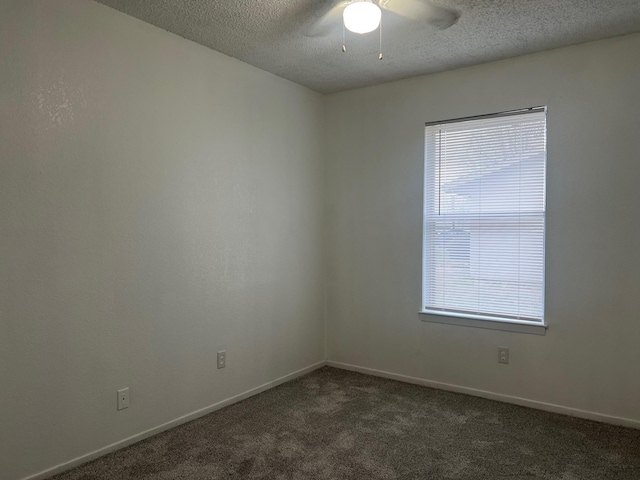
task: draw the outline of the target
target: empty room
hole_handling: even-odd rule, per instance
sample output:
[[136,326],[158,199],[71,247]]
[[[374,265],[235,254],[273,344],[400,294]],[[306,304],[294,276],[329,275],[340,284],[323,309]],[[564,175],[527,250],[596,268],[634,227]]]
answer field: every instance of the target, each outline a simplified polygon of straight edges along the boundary
[[299,480],[640,480],[640,2],[633,0],[0,0],[0,480],[229,480],[250,479]]

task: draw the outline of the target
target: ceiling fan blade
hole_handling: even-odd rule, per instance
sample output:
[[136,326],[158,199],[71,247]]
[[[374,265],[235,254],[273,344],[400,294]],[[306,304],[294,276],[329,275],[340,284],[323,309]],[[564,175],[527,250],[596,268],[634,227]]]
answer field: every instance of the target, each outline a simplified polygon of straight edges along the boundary
[[305,30],[304,35],[310,37],[319,37],[328,35],[331,31],[334,28],[342,22],[342,15],[345,7],[351,2],[348,0],[344,0],[336,3],[332,8]]
[[452,9],[439,6],[425,0],[380,0],[379,4],[381,8],[409,19],[426,22],[440,29],[445,29],[451,26],[457,22],[460,16],[458,12]]

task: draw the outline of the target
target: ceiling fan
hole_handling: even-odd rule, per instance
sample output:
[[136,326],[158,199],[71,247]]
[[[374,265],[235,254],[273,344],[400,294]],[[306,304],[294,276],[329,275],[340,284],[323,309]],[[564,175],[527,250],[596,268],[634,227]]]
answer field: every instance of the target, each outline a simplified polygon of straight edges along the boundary
[[441,6],[429,0],[344,0],[338,2],[305,32],[306,36],[315,37],[328,35],[341,21],[345,28],[355,33],[363,34],[371,32],[377,29],[381,23],[382,10],[392,13],[410,20],[427,23],[439,29],[445,29],[456,23],[460,14],[455,10]]

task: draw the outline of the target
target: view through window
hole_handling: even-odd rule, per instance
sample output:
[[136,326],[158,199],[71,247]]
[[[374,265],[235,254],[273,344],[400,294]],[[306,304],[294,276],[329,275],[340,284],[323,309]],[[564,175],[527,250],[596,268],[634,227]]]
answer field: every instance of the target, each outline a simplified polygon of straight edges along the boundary
[[534,324],[544,324],[544,255],[545,221],[546,131],[546,109],[541,107],[499,114],[427,124],[425,139],[425,175],[423,265],[423,313]]

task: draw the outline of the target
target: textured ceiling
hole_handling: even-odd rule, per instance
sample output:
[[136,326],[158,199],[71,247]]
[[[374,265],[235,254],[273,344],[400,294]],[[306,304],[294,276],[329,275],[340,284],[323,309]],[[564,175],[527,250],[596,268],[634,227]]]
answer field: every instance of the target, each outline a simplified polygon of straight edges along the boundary
[[383,11],[383,61],[378,60],[378,33],[358,35],[347,32],[347,53],[341,53],[342,31],[340,22],[326,37],[308,37],[303,34],[337,2],[330,0],[97,0],[102,3],[159,27],[322,93],[329,93],[531,53],[583,42],[640,31],[640,0],[432,0],[437,4],[453,8],[460,13],[460,20],[447,30],[438,30],[425,23],[408,20]]

